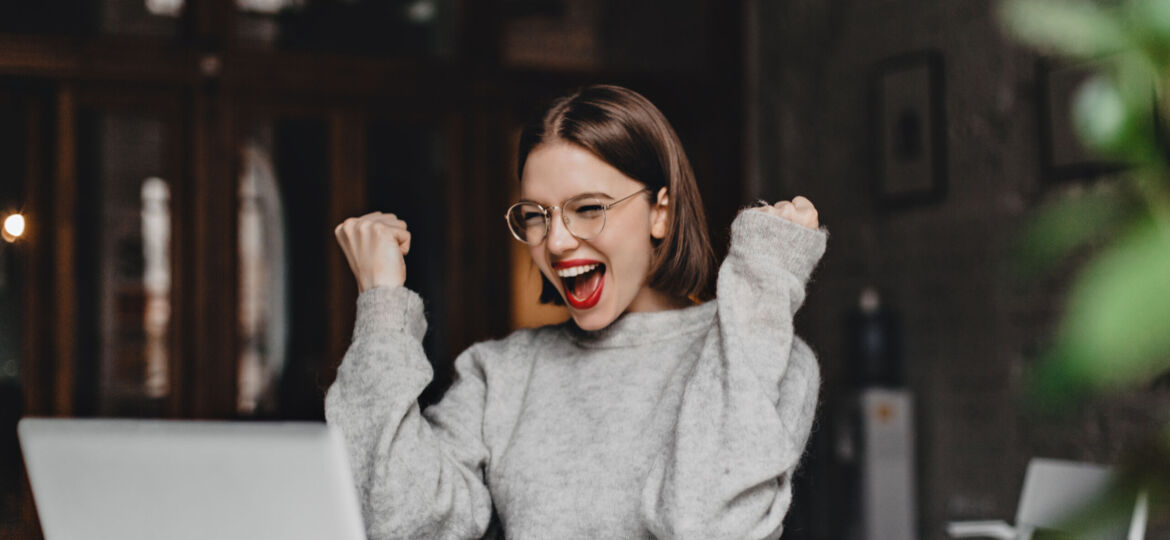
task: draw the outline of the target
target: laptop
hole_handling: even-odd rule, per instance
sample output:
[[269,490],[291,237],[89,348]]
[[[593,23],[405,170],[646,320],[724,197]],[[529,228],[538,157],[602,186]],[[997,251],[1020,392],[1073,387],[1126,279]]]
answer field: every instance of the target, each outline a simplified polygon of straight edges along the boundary
[[288,539],[297,538],[364,539],[364,526],[339,433],[322,423],[282,423],[94,419],[24,419],[18,424],[18,433],[43,532],[47,540],[96,539],[100,540],[175,539]]

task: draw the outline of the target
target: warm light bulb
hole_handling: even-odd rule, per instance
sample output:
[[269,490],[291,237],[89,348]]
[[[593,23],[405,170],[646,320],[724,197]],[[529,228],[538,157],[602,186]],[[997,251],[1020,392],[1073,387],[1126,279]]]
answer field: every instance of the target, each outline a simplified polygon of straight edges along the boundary
[[13,242],[23,234],[25,230],[25,218],[20,214],[12,214],[6,218],[3,224],[3,235],[4,239],[10,242]]

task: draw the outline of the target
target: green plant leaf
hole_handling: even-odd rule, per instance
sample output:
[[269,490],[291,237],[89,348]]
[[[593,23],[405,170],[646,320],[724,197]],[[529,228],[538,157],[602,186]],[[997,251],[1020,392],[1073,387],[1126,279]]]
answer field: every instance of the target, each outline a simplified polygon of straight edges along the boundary
[[1056,346],[1041,368],[1039,382],[1043,400],[1065,401],[1086,390],[1107,390],[1149,379],[1170,368],[1170,234],[1149,220],[1143,220],[1133,227],[1118,243],[1098,257],[1088,266],[1072,292]]
[[1025,228],[1018,245],[1015,259],[1019,264],[1018,271],[1024,278],[1031,278],[1050,271],[1077,248],[1087,243],[1111,236],[1128,220],[1137,203],[1132,194],[1119,187],[1113,189],[1098,189],[1094,191],[1070,195],[1045,206]]
[[1132,38],[1140,47],[1153,63],[1163,68],[1170,66],[1170,0],[1131,0],[1127,6],[1127,20]]
[[1111,158],[1136,164],[1148,164],[1161,158],[1155,147],[1153,120],[1155,112],[1153,103],[1154,89],[1152,80],[1142,68],[1142,63],[1133,59],[1133,54],[1116,61],[1118,74],[1117,78],[1104,74],[1095,75],[1079,87],[1074,98],[1073,115],[1076,131],[1088,147],[1100,154]]
[[1073,114],[1077,132],[1081,139],[1093,149],[1108,154],[1119,154],[1132,145],[1133,139],[1138,136],[1133,112],[1128,109],[1127,104],[1116,84],[1108,77],[1097,75],[1088,80],[1079,87],[1074,97]]
[[1001,4],[1001,19],[1009,31],[1021,40],[1039,48],[1051,50],[1070,56],[1085,58],[1095,58],[1135,47],[1121,20],[1111,12],[1090,2],[1081,0],[1015,0]]

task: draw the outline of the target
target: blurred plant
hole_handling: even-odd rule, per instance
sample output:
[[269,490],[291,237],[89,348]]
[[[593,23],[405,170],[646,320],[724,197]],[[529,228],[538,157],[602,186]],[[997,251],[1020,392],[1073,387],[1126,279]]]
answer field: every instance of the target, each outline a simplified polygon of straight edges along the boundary
[[[1073,101],[1073,123],[1085,146],[1107,158],[1128,164],[1116,189],[1098,190],[1051,205],[1036,219],[1024,237],[1024,261],[1034,270],[1049,270],[1085,244],[1100,246],[1073,284],[1056,341],[1039,366],[1033,396],[1049,406],[1066,407],[1096,394],[1122,391],[1150,383],[1170,370],[1170,163],[1170,147],[1165,126],[1170,125],[1170,0],[1127,0],[1100,2],[1081,0],[1007,0],[1002,5],[1001,17],[1010,34],[1047,52],[1097,67],[1094,74],[1078,89]],[[1152,435],[1153,445],[1134,456],[1124,476],[1147,487],[1154,505],[1165,504],[1170,491],[1170,429]]]

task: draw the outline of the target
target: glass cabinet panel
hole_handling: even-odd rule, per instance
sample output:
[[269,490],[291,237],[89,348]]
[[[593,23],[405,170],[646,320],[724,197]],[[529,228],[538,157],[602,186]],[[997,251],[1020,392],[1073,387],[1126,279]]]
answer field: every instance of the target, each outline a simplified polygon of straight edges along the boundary
[[39,0],[31,2],[0,2],[0,33],[79,35],[99,34],[104,35],[158,37],[178,37],[181,27],[181,19],[185,6],[185,0]]
[[3,180],[0,184],[0,229],[5,229],[0,236],[0,537],[5,537],[5,531],[20,524],[21,514],[22,464],[16,433],[16,423],[24,412],[23,393],[21,389],[21,365],[24,358],[25,314],[24,263],[28,253],[17,233],[16,221],[5,227],[10,216],[22,213],[26,199],[27,115],[20,102],[0,93],[0,163],[4,163]]
[[280,117],[255,121],[248,128],[239,148],[240,162],[238,201],[239,298],[238,311],[238,413],[245,416],[309,419],[323,418],[323,390],[320,375],[325,355],[328,314],[326,299],[326,251],[330,247],[332,228],[328,222],[328,132],[326,123],[320,118]]
[[247,47],[279,50],[342,53],[387,57],[442,57],[450,54],[452,47],[453,0],[357,0],[340,2],[335,0],[235,0],[237,8],[235,27],[238,41]]
[[178,35],[184,6],[184,0],[103,0],[96,3],[96,20],[99,31],[103,34],[160,37],[174,37]]
[[77,262],[79,285],[78,412],[82,414],[123,415],[155,415],[162,412],[162,399],[171,393],[170,377],[172,342],[172,234],[174,189],[168,151],[174,137],[163,118],[139,113],[103,111],[91,109],[82,111],[78,133],[78,193]]

